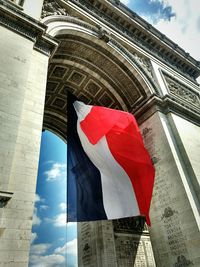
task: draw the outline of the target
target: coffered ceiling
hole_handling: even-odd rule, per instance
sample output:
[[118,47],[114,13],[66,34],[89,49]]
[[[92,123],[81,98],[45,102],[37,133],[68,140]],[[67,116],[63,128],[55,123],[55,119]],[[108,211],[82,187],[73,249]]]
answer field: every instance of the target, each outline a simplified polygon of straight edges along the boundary
[[49,65],[45,107],[44,123],[43,127],[52,131],[61,137],[66,141],[67,125],[67,91],[69,91],[85,103],[99,105],[117,109],[127,110],[134,113],[134,108],[142,102],[146,98],[146,94],[138,78],[134,75],[132,70],[120,60],[116,52],[112,52],[102,46],[100,40],[100,44],[91,41],[78,36],[64,35],[56,37],[61,42],[54,56],[51,60]]

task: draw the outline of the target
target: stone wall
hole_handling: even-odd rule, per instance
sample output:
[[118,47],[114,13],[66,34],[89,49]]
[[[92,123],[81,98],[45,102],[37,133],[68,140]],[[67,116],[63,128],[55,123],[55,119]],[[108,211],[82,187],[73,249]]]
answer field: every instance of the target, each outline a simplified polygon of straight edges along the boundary
[[[156,168],[156,176],[150,215],[152,224],[150,231],[151,239],[157,266],[161,267],[192,266],[198,267],[200,265],[199,250],[200,235],[194,211],[195,209],[195,204],[191,197],[194,196],[189,186],[187,168],[180,152],[177,141],[177,133],[173,130],[168,117],[161,113],[157,112],[142,124],[141,129],[144,137],[145,143],[150,152]],[[180,132],[182,138],[192,135],[195,142],[195,136],[198,132],[195,125],[190,125],[187,134],[182,130],[189,123],[182,119],[181,125],[179,124],[176,130]],[[186,148],[189,148],[189,143],[185,139]],[[193,157],[198,156],[193,146],[194,151]],[[176,116],[171,116],[180,122]]]
[[[33,42],[28,40],[13,32],[1,27],[0,32],[1,37],[0,42],[0,56],[1,60],[0,69],[0,77],[1,81],[0,88],[0,155],[0,200],[1,204],[0,209],[0,266],[19,267],[24,267],[28,265],[30,241],[31,235],[33,208],[35,197],[35,192],[37,173],[39,154],[43,115],[47,71],[48,61],[48,57],[40,53],[33,49]],[[8,202],[4,201],[7,193],[11,198]]]

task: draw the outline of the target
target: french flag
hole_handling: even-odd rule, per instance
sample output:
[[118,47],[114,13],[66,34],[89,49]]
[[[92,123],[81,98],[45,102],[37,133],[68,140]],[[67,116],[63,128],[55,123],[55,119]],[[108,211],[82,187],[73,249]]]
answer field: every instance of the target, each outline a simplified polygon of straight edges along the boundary
[[68,167],[67,178],[67,210],[68,222],[73,221],[79,222],[84,221],[107,220],[141,215],[146,217],[146,222],[150,225],[149,212],[153,188],[155,172],[149,155],[144,146],[141,134],[133,115],[129,113],[98,106],[86,105],[72,97],[68,96],[68,126],[67,147],[68,151],[67,156]]

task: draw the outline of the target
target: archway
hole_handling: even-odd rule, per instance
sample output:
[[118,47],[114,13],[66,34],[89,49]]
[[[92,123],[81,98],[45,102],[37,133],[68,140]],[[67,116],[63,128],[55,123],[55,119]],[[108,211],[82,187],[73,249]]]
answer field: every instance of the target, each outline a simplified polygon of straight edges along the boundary
[[[134,114],[151,96],[155,92],[157,87],[150,70],[148,60],[138,54],[129,51],[109,35],[106,31],[101,28],[92,26],[77,19],[69,17],[51,16],[44,19],[44,23],[48,26],[48,33],[54,37],[59,41],[59,45],[55,53],[49,63],[44,116],[43,128],[50,130],[66,141],[67,131],[67,90],[72,93],[85,103],[99,105],[122,110],[128,111]],[[136,220],[133,224],[131,220],[122,220],[118,222],[107,222],[87,223],[80,226],[78,230],[82,231],[81,227],[86,229],[91,228],[100,229],[99,238],[107,234],[112,236],[113,240],[117,238],[121,241],[121,231],[127,231],[131,236],[130,244],[135,246],[135,254],[130,254],[130,261],[134,263],[137,254],[137,250],[144,228],[144,224],[143,220]],[[91,240],[91,244],[83,242],[79,244],[79,251],[84,250],[92,244],[96,245],[97,239]],[[115,248],[111,246],[113,251],[107,250],[102,253],[116,253],[112,260],[118,257],[117,252],[114,252]],[[109,229],[110,233],[106,233],[104,228]],[[85,267],[89,263],[80,263]],[[134,250],[130,245],[128,250]],[[148,237],[145,242],[150,242]]]
[[46,97],[44,120],[43,129],[49,129],[57,134],[64,139],[66,139],[66,111],[67,101],[66,96],[68,90],[86,103],[95,104],[117,109],[121,109],[132,113],[147,100],[156,89],[156,85],[148,72],[148,63],[146,59],[132,54],[122,46],[111,38],[107,33],[97,27],[92,26],[79,20],[69,17],[51,16],[44,19],[44,23],[48,26],[48,33],[54,37],[60,42],[58,48],[49,63]]

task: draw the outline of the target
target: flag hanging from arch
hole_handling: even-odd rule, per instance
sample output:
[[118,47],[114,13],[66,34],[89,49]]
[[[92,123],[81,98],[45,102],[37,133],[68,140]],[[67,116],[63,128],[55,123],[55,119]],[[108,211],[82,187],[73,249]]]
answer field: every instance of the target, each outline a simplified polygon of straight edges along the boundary
[[149,211],[153,188],[155,171],[148,153],[144,146],[141,134],[133,115],[129,113],[98,106],[86,105],[69,95],[68,98],[68,133],[67,137],[68,147],[67,163],[68,167],[67,178],[67,213],[68,221],[89,221],[124,218],[141,215],[145,216],[148,224],[150,223],[149,218]]

